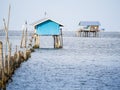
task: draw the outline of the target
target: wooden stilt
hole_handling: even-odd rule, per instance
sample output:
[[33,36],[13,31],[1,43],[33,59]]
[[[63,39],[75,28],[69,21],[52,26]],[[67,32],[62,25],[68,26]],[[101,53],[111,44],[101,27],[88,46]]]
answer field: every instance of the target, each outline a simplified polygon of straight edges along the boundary
[[57,48],[57,36],[56,35],[52,36],[54,37],[54,48]]
[[79,37],[81,37],[81,29],[79,32]]
[[29,38],[29,42],[28,46],[29,50],[31,50],[32,53],[34,51],[33,46],[33,34],[30,40]]
[[60,38],[60,48],[63,48],[63,38],[62,29],[59,31],[61,31]]
[[[6,35],[6,40],[5,45],[6,43],[5,48],[5,55],[4,59],[5,57],[4,62],[4,70],[3,74],[6,74],[4,75],[8,77],[4,77],[3,78],[3,83],[4,87],[2,88],[5,88],[6,83],[5,85],[6,82],[9,78],[10,62],[10,52],[9,54],[10,50],[10,47],[9,49],[10,45],[8,35],[9,24],[10,18],[10,12],[11,6],[9,5],[8,19],[7,25],[4,18],[3,20],[4,24],[4,28]],[[8,55],[6,55],[7,53],[7,49],[8,51]],[[7,64],[6,62],[7,60]]]
[[10,64],[11,52],[11,45],[9,43],[8,50],[8,57],[7,61],[8,59],[7,63],[8,67],[8,72],[7,72],[9,76],[10,72]]
[[27,48],[27,20],[25,23],[25,48]]
[[63,46],[63,39],[61,35],[55,35],[53,36],[54,42],[54,48],[62,48]]
[[60,36],[57,36],[57,48],[60,48],[60,44],[61,44],[60,40]]
[[34,34],[34,44],[33,48],[37,48],[35,47],[36,45],[36,34]]
[[37,39],[37,45],[39,49],[40,47],[40,36],[38,34]]
[[55,42],[56,48],[59,48],[59,42],[57,34],[56,36],[56,44]]
[[55,47],[55,35],[53,35],[54,43],[54,49]]
[[2,70],[4,66],[3,65],[3,45],[1,41],[0,42],[0,70]]
[[21,48],[23,48],[24,36],[24,29],[23,29],[21,42],[20,47]]
[[34,48],[39,48],[39,44],[40,40],[38,39],[40,39],[38,35],[35,35],[34,38],[34,43],[35,43],[33,47]]
[[24,48],[22,47],[26,48],[27,46],[26,47],[27,43],[27,22],[26,20],[25,25],[23,29],[21,42],[20,47],[20,48]]
[[3,45],[1,41],[0,42],[0,88],[3,90],[5,90],[6,85],[5,82],[4,67],[3,59],[4,61],[3,56]]
[[56,34],[54,37],[55,37],[55,42],[54,40],[55,47],[56,49],[56,42],[57,44],[56,40],[57,42],[56,38]]
[[97,37],[101,36],[100,35],[100,31],[97,32]]
[[1,41],[0,42],[0,80],[2,83],[2,78],[3,66],[3,45]]

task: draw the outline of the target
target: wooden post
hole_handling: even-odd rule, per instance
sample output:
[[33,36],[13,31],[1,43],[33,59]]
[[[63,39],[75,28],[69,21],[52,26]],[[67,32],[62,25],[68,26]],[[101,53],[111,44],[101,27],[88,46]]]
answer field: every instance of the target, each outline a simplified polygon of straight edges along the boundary
[[60,41],[60,48],[63,48],[63,39],[62,28],[61,30]]
[[20,66],[19,65],[19,63],[20,55],[18,50],[17,54],[16,63],[16,67]]
[[36,34],[34,34],[34,43],[33,48],[35,48],[36,42]]
[[3,65],[3,45],[1,41],[0,42],[0,70],[2,70],[4,66]]
[[80,30],[80,37],[82,37],[82,30]]
[[39,48],[39,44],[40,40],[38,39],[40,39],[38,35],[35,35],[34,38],[34,43],[35,43],[33,47],[34,48]]
[[29,42],[28,47],[31,52],[33,52],[34,51],[33,46],[33,42],[34,34],[33,36],[32,34],[31,39],[29,39]]
[[37,36],[36,34],[36,38],[35,36],[36,39],[35,44],[37,47],[37,40],[38,42]]
[[54,48],[57,48],[57,36],[56,35],[52,36],[54,37]]
[[[3,74],[3,45],[2,42],[0,41],[0,77],[1,79],[0,79],[0,82],[2,82],[3,81],[3,75],[2,75]],[[0,86],[2,86],[2,83],[0,83],[1,85]],[[2,88],[0,87],[0,88]]]
[[26,48],[27,46],[27,21],[26,21],[24,26],[23,29],[22,36],[21,43],[20,47],[23,48],[23,47]]
[[57,36],[55,34],[55,49],[57,46]]
[[24,29],[23,29],[21,42],[20,48],[23,48],[24,36]]
[[98,29],[97,34],[97,36],[98,38],[100,33]]
[[81,33],[82,34],[80,29],[79,33],[79,37],[81,37]]
[[39,49],[40,40],[40,37],[41,36],[37,35],[37,45]]
[[85,37],[85,32],[83,30],[83,37]]
[[60,36],[58,34],[57,39],[57,48],[60,48],[60,44],[61,44],[60,40]]
[[7,58],[8,62],[7,60],[8,70],[8,76],[10,73],[10,64],[11,52],[11,45],[9,43],[8,50],[8,60]]
[[91,36],[90,33],[91,33],[89,29],[89,33],[88,36],[90,37]]
[[[8,20],[7,25],[6,24],[5,19],[3,19],[4,25],[5,30],[4,28],[6,35],[6,44],[5,49],[6,47],[5,52],[5,56],[6,58],[7,47],[9,47],[10,44],[9,43],[8,32],[9,26],[10,16],[10,12],[11,6],[9,5]],[[8,48],[8,52],[9,51],[11,51],[9,49],[11,48]]]
[[86,34],[87,38],[88,36],[88,31],[86,31],[87,36]]
[[4,82],[5,82],[4,77],[5,79],[4,73],[4,69],[3,56],[3,45],[1,41],[0,42],[0,72],[1,70],[0,74],[1,80],[0,81],[1,81],[0,85],[1,83],[0,87],[1,89],[0,90],[2,89],[3,90],[7,90],[5,89],[6,87],[6,86]]
[[55,35],[53,36],[54,40],[54,48],[62,48],[63,43],[62,40],[62,36],[58,35]]
[[95,31],[93,31],[93,37],[95,37]]
[[54,49],[55,47],[55,35],[53,35],[54,43]]
[[15,50],[16,54],[18,50],[17,48],[17,44],[16,47],[16,52]]
[[86,36],[86,32],[84,30],[85,38]]
[[27,60],[27,50],[25,50],[24,53],[24,59]]
[[7,73],[6,64],[7,59],[6,50],[4,53],[4,72]]
[[25,23],[25,48],[27,48],[27,20]]
[[94,37],[94,32],[92,30],[92,37]]

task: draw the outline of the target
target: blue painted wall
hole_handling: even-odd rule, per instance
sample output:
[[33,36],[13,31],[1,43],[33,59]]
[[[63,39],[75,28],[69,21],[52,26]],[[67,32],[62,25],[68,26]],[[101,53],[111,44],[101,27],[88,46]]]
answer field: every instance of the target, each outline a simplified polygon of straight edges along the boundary
[[60,33],[60,28],[59,24],[50,20],[48,20],[35,26],[36,32],[38,35],[59,35]]

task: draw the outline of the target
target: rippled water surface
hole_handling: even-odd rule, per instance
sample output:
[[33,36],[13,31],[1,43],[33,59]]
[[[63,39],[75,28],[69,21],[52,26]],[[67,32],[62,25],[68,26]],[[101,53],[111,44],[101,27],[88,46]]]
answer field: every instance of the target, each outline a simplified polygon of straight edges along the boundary
[[[52,37],[41,37],[41,49],[37,49],[32,53],[31,58],[29,58],[27,62],[22,63],[20,68],[18,68],[12,78],[14,82],[10,82],[7,87],[7,90],[120,90],[120,33],[110,32],[102,33],[100,37],[96,38],[90,37],[91,38],[79,37],[74,37],[74,34],[67,32],[68,33],[64,33],[64,38],[63,36],[64,41],[64,45],[63,49],[53,49],[53,41]],[[14,45],[13,46],[20,43],[21,36],[16,36],[12,35],[14,36],[10,36],[11,41]]]

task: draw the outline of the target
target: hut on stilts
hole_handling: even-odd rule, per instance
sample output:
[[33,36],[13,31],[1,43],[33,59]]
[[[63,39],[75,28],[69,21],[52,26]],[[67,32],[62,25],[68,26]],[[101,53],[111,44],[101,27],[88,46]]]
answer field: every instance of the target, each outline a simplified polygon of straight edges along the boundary
[[62,32],[62,28],[60,28],[64,26],[63,25],[56,22],[48,18],[43,18],[45,19],[42,19],[32,24],[34,27],[35,32],[34,36],[35,42],[34,48],[40,48],[40,36],[53,36],[54,42],[54,48],[62,48],[63,46],[63,41]]
[[99,31],[100,22],[96,21],[81,21],[79,24],[80,28],[78,31],[77,29],[76,36],[85,37],[89,37],[93,36],[94,37],[98,37],[99,35],[99,33],[100,29]]

